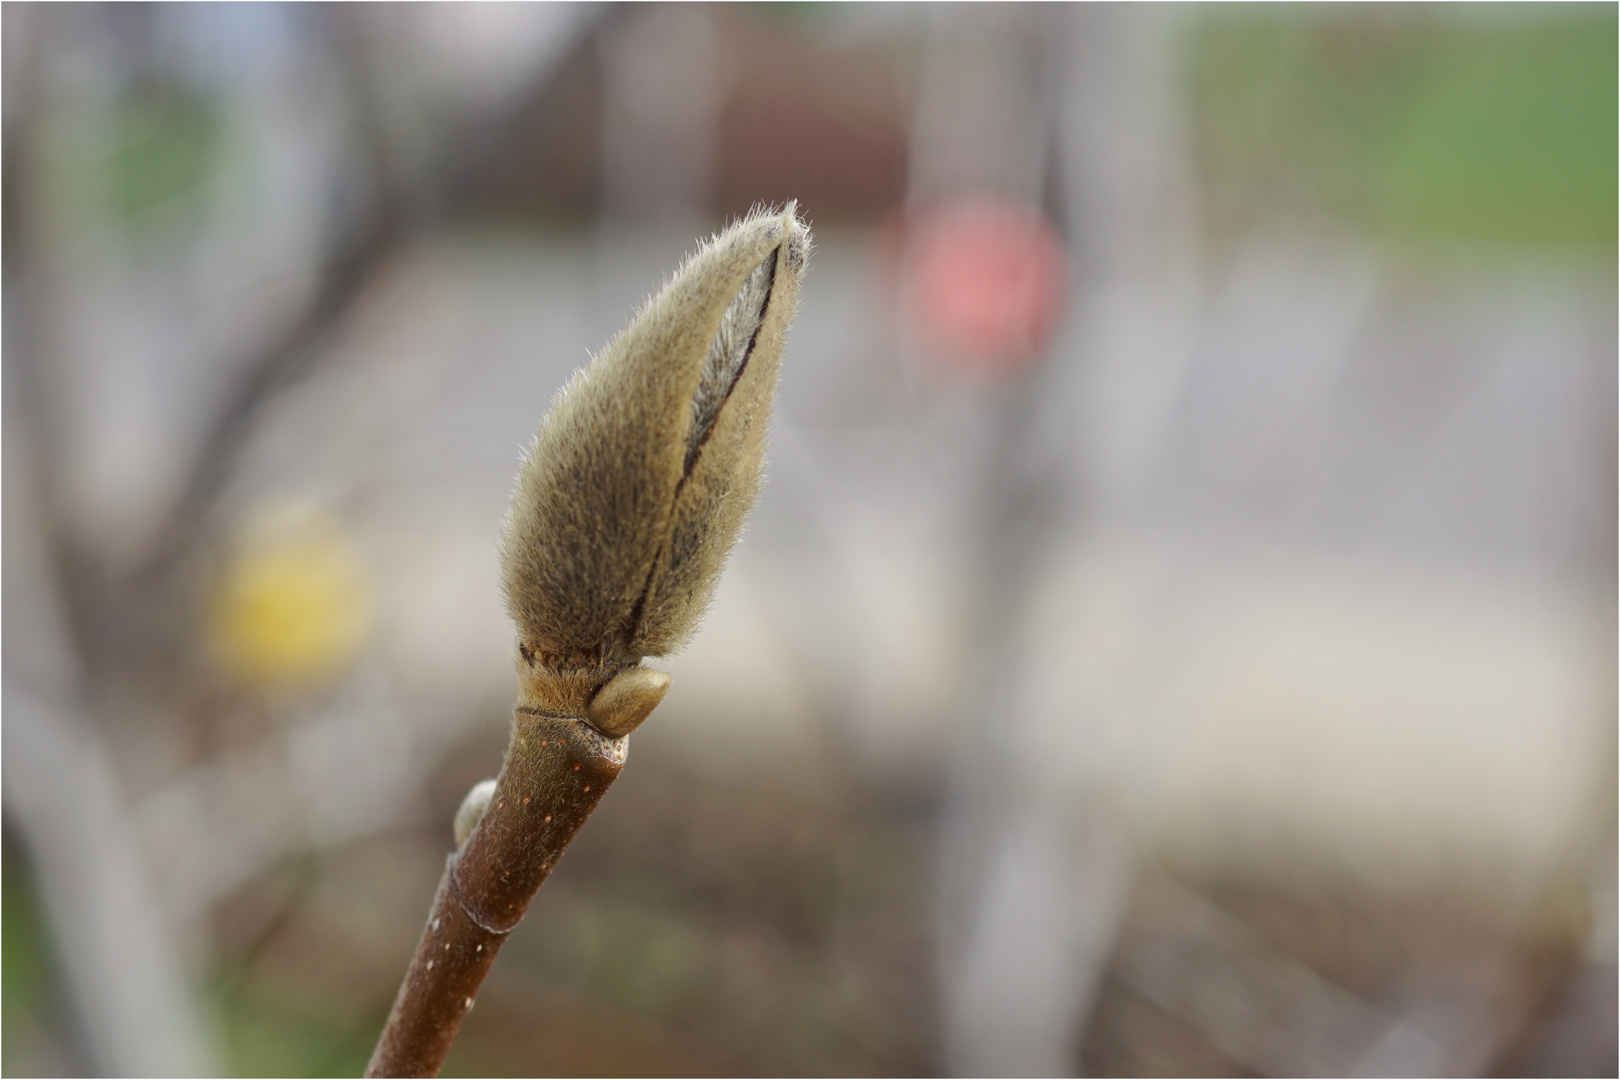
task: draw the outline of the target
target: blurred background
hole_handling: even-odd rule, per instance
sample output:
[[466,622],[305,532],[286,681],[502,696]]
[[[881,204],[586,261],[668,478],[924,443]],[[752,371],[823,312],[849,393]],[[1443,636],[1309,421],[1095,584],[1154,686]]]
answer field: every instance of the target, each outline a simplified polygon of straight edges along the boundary
[[706,234],[755,204],[797,199],[818,240],[784,367],[766,488],[709,614],[623,774],[503,951],[445,1067],[448,1075],[1612,1075],[1616,1072],[1616,13],[1613,6],[95,4],[3,6],[4,417],[3,1072],[9,1075],[359,1074],[419,935],[463,793],[500,766],[515,684],[493,546],[518,454],[559,386]]

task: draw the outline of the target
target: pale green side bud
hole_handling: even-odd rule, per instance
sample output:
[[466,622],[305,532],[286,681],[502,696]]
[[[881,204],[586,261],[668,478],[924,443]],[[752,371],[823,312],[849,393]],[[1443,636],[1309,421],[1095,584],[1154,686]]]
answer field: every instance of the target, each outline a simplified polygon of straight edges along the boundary
[[628,734],[642,723],[663,698],[670,684],[670,675],[656,670],[638,667],[625,670],[606,683],[591,701],[585,716],[590,724],[609,737],[617,738]]

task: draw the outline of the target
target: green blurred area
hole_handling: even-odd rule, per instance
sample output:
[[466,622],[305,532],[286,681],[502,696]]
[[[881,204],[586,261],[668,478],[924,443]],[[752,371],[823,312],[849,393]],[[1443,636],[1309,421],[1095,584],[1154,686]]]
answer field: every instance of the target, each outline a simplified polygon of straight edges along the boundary
[[1577,5],[1527,11],[1508,6],[1469,19],[1454,9],[1406,9],[1386,17],[1353,8],[1328,13],[1294,8],[1207,12],[1195,28],[1189,57],[1199,159],[1209,227],[1216,234],[1237,234],[1278,218],[1326,221],[1397,241],[1615,246],[1616,240],[1617,19],[1614,6]]
[[42,908],[36,894],[34,880],[23,845],[8,829],[3,842],[3,869],[0,873],[0,1021],[5,1036],[0,1042],[0,1072],[7,1076],[47,1074],[67,1066],[61,1043],[61,1001]]
[[111,152],[107,164],[110,201],[120,221],[131,227],[140,227],[165,208],[199,195],[214,163],[221,125],[216,106],[203,96],[172,84],[155,82],[132,93],[118,103],[111,116]]
[[381,1021],[368,1016],[363,1024],[353,1022],[348,1008],[331,1009],[332,1002],[311,995],[307,987],[283,988],[280,992],[254,984],[217,1002],[218,1031],[232,1076],[261,1076],[336,1077],[360,1075],[368,1062]]

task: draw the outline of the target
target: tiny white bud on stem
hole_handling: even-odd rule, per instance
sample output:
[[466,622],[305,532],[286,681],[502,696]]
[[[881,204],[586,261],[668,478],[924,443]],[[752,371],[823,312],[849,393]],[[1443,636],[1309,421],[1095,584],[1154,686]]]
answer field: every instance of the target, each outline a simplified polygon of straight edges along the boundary
[[468,792],[462,801],[454,817],[453,830],[455,844],[458,849],[463,846],[486,812],[491,801],[496,785],[496,779],[490,778],[476,783]]

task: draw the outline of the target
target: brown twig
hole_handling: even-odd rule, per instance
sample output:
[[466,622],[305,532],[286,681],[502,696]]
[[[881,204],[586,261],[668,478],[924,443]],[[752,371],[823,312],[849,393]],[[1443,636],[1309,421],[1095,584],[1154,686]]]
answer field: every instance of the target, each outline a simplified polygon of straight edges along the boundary
[[583,718],[519,713],[515,714],[511,747],[487,812],[462,849],[448,858],[427,924],[365,1075],[415,1077],[436,1075],[494,957],[547,876],[624,764],[629,739],[604,737]]

